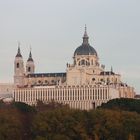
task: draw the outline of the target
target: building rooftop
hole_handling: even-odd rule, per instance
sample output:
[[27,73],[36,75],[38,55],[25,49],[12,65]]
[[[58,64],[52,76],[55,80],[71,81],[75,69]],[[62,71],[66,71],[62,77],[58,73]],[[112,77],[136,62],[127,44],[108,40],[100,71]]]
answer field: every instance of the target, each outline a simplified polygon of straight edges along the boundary
[[30,77],[66,77],[66,73],[35,73],[33,74],[29,74],[27,75],[28,79]]

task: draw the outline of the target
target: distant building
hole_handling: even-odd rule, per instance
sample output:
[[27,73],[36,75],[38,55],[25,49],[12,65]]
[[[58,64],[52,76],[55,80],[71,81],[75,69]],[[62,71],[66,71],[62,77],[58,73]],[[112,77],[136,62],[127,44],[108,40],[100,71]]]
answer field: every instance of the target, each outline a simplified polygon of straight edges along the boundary
[[135,99],[140,99],[140,94],[136,94],[135,97]]
[[14,84],[12,83],[0,83],[0,99],[7,98],[11,98],[13,95]]
[[67,67],[66,72],[58,73],[35,73],[35,66],[34,61],[32,57],[32,52],[29,53],[29,57],[26,63],[26,67],[25,68],[19,45],[17,54],[15,58],[14,67],[14,85],[15,87],[13,93],[14,100],[24,102],[28,104],[36,104],[36,100],[41,100],[46,103],[52,100],[61,103],[70,105],[71,108],[84,109],[88,110],[95,108],[103,103],[115,98],[134,98],[135,94],[134,92],[134,88],[129,86],[121,81],[121,75],[115,73],[111,67],[111,71],[105,71],[105,66],[100,64],[98,55],[96,51],[89,43],[89,38],[87,34],[86,27],[85,30],[82,44],[75,50],[73,57],[73,64],[67,63]]

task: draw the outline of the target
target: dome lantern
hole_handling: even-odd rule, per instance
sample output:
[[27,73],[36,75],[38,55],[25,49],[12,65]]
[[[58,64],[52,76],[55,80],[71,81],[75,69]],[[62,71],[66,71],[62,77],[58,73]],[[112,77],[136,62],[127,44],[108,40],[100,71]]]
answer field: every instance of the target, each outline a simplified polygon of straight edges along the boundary
[[88,40],[89,38],[87,34],[87,28],[85,24],[85,30],[83,38],[83,44],[88,44]]

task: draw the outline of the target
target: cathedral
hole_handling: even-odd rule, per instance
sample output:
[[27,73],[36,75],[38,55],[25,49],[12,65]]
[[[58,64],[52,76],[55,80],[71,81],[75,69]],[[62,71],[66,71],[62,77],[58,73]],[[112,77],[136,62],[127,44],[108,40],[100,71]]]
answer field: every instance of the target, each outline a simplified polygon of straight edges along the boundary
[[106,71],[104,65],[100,65],[99,56],[95,49],[90,45],[86,27],[85,26],[85,31],[83,37],[83,41],[81,45],[74,50],[73,59],[73,63],[71,64],[67,63],[66,72],[64,73],[35,73],[35,66],[31,50],[25,67],[24,62],[19,45],[18,50],[14,63],[14,82],[13,97],[15,101],[19,101],[24,102],[31,105],[35,105],[38,99],[46,103],[53,101],[60,103],[67,104],[72,108],[86,110],[93,109],[110,100],[116,98],[134,98],[135,95],[134,88],[121,81],[121,75],[116,73],[111,69],[110,71]]

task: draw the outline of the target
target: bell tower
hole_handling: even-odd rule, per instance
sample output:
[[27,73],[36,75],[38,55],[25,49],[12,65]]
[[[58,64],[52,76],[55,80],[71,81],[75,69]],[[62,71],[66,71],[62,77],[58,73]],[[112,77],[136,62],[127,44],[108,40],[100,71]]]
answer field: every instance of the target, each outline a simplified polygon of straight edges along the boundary
[[35,70],[34,60],[33,60],[31,51],[30,50],[28,61],[27,59],[26,68],[26,74],[29,75],[27,74],[32,74],[36,71]]
[[24,85],[24,75],[25,77],[24,63],[21,53],[20,48],[20,44],[18,44],[18,49],[16,57],[15,55],[14,68],[14,85],[18,87],[23,87]]

